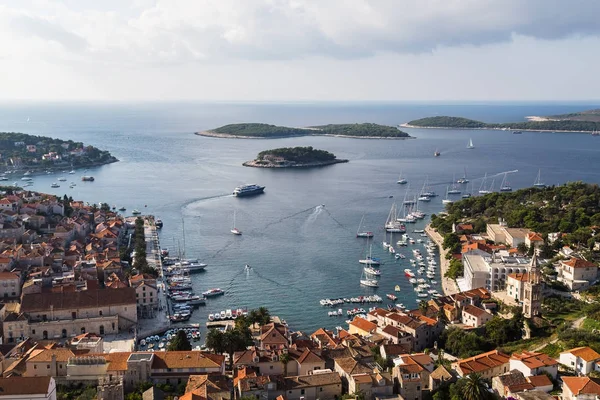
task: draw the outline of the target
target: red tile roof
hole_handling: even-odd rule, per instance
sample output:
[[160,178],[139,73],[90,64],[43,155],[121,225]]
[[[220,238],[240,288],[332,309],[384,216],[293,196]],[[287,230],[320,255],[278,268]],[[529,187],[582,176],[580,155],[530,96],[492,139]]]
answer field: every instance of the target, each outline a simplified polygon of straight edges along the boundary
[[476,356],[456,361],[456,363],[463,375],[467,375],[471,373],[485,371],[509,363],[510,356],[497,350],[494,350],[489,352],[480,354]]
[[574,257],[567,261],[563,261],[563,264],[569,266],[573,268],[583,268],[594,267],[595,265],[594,263],[581,259]]
[[376,323],[371,322],[359,317],[355,317],[349,324],[350,325],[356,327],[356,328],[365,332],[373,333],[377,327]]
[[576,377],[564,376],[561,378],[563,382],[569,389],[574,395],[587,394],[593,394],[600,395],[600,380],[587,377]]

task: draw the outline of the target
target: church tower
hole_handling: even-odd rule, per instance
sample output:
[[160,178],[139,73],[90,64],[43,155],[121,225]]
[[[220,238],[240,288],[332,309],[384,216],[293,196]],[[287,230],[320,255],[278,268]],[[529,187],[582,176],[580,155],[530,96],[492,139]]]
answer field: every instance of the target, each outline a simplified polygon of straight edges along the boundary
[[528,279],[524,282],[523,299],[523,313],[526,318],[531,318],[540,315],[541,311],[542,286],[537,256],[535,252],[531,260],[528,276]]

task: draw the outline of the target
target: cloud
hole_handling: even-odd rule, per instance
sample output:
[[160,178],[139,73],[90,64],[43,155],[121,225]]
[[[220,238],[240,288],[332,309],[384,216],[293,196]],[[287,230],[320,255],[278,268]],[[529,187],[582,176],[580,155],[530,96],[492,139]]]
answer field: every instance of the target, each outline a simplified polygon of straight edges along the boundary
[[78,1],[76,9],[67,5],[38,7],[39,2],[34,2],[23,10],[12,9],[12,25],[21,32],[58,43],[70,52],[79,53],[87,49],[84,60],[95,62],[133,64],[233,63],[237,60],[294,60],[316,56],[340,59],[368,58],[381,53],[428,53],[445,47],[480,46],[509,42],[517,35],[546,40],[555,40],[573,36],[597,36],[600,32],[600,2],[593,0],[323,0],[167,0],[146,1],[134,0],[129,2],[115,2],[113,9],[94,9],[94,1],[87,4]]

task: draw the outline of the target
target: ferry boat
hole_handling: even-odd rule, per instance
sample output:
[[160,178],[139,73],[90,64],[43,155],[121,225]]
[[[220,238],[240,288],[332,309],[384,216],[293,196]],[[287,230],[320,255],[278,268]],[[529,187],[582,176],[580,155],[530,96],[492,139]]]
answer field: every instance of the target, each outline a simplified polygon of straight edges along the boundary
[[211,297],[215,297],[220,295],[224,295],[225,292],[222,289],[218,288],[212,288],[214,289],[209,289],[209,290],[202,293],[204,297],[208,298]]
[[250,196],[254,195],[261,194],[264,192],[265,186],[261,186],[254,184],[247,184],[236,187],[233,192],[233,195],[237,197]]

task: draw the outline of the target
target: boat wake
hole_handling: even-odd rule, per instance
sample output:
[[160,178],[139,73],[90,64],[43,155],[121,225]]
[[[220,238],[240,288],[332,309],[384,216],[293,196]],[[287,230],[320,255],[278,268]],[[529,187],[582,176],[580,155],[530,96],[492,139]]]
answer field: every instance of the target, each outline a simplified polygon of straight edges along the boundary
[[183,208],[187,207],[197,202],[222,198],[228,197],[232,197],[234,196],[230,193],[226,193],[228,194],[223,194],[210,196],[194,199],[191,200],[183,204]]

